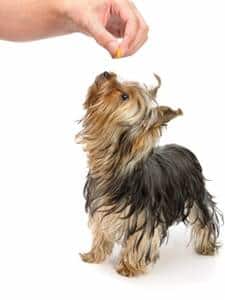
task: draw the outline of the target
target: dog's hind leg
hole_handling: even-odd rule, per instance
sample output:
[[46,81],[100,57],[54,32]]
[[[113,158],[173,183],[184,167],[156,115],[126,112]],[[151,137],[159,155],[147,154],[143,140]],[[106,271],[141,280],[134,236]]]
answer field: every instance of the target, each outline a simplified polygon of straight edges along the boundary
[[153,234],[150,237],[148,232],[139,231],[130,236],[125,243],[120,260],[117,266],[117,272],[121,275],[129,277],[135,276],[145,272],[149,263],[155,263],[159,256],[159,249],[161,241],[161,235],[159,227],[156,227]]
[[212,200],[212,196],[206,191],[205,192],[204,199],[201,201],[195,202],[193,207],[190,212],[189,217],[189,221],[192,226],[192,238],[194,247],[197,253],[203,255],[214,255],[217,251],[219,247],[218,239],[219,233],[219,223],[221,215],[216,207],[216,203]]

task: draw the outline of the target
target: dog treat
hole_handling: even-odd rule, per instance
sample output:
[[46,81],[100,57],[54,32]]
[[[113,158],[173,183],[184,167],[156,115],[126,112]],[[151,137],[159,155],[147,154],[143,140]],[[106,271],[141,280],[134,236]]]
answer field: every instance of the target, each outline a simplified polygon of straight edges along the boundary
[[[82,121],[82,131],[77,135],[87,154],[89,171],[84,190],[86,205],[93,236],[92,248],[88,253],[80,254],[83,261],[91,263],[99,263],[104,261],[108,255],[111,255],[114,243],[122,243],[122,248],[116,269],[119,274],[130,277],[135,276],[146,271],[148,266],[153,264],[159,259],[160,246],[168,237],[168,230],[172,225],[182,222],[192,228],[192,242],[196,252],[202,255],[214,255],[217,251],[219,245],[218,240],[220,228],[220,214],[212,197],[206,187],[205,180],[200,163],[194,153],[185,147],[174,144],[162,146],[157,146],[165,126],[176,117],[182,115],[182,109],[175,110],[167,106],[157,105],[155,99],[161,83],[160,77],[156,76],[158,82],[157,86],[151,89],[134,82],[119,82],[115,73],[105,72],[97,76],[89,91],[85,103],[86,114]],[[122,54],[118,52],[117,57]]]
[[115,58],[121,58],[122,56],[122,51],[119,47],[116,51]]

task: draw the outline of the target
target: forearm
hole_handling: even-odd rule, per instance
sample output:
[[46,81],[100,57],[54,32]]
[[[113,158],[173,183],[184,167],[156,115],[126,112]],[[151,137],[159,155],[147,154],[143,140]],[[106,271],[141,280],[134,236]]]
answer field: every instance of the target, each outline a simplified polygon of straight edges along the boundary
[[77,30],[74,25],[70,19],[66,17],[66,14],[64,8],[64,0],[0,0],[0,39],[12,40],[17,41],[24,41],[38,39],[53,36],[66,34]]

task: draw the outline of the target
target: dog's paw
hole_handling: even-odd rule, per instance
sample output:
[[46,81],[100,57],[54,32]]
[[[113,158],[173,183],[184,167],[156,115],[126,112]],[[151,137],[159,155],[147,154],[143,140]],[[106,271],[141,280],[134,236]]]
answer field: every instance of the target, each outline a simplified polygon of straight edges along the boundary
[[95,255],[91,252],[87,252],[89,253],[80,253],[80,256],[83,261],[89,263],[95,263],[96,261]]
[[120,267],[122,268],[117,268],[117,270],[116,270],[118,274],[119,274],[126,277],[133,277],[137,275],[134,271],[131,270],[126,267]]
[[198,247],[196,247],[195,250],[197,253],[197,254],[207,256],[213,256],[217,254],[218,252],[218,250],[220,246],[219,245],[215,245],[210,243],[209,244],[203,247],[204,246]]
[[96,264],[100,263],[104,261],[106,257],[101,253],[96,253],[91,251],[87,253],[80,253],[80,256],[83,261],[89,263],[96,263]]
[[116,270],[118,274],[119,274],[126,277],[134,277],[144,273],[146,271],[141,269],[136,269],[133,267],[129,265],[122,262],[120,262],[120,264],[118,266]]

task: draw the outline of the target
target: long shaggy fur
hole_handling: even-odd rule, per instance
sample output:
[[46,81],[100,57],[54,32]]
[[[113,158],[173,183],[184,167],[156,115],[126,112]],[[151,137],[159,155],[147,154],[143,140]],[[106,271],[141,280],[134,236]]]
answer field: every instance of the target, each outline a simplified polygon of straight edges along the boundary
[[83,129],[78,137],[80,142],[84,144],[89,160],[89,172],[84,190],[84,195],[86,199],[86,209],[89,214],[93,237],[93,244],[90,252],[82,255],[83,261],[94,262],[101,262],[110,254],[115,242],[121,242],[123,246],[121,257],[116,270],[122,275],[133,276],[144,271],[149,263],[154,263],[159,256],[159,247],[167,236],[168,229],[171,225],[181,222],[192,225],[192,234],[194,246],[198,253],[206,255],[213,255],[218,248],[219,222],[220,214],[212,197],[206,188],[201,166],[195,155],[189,150],[181,146],[173,144],[160,147],[156,146],[157,140],[161,135],[163,127],[173,118],[182,114],[181,110],[175,111],[168,107],[156,105],[155,100],[156,94],[161,82],[158,76],[159,85],[151,90],[132,82],[122,84],[118,82],[115,74],[106,72],[98,77],[90,89],[85,104],[87,111],[83,121]]

